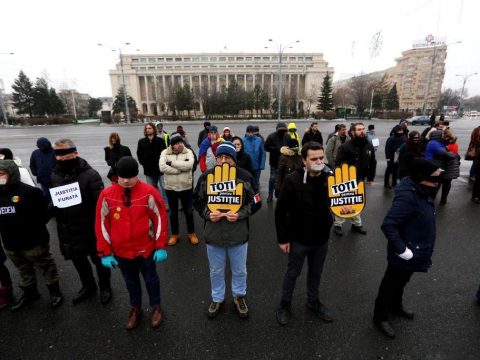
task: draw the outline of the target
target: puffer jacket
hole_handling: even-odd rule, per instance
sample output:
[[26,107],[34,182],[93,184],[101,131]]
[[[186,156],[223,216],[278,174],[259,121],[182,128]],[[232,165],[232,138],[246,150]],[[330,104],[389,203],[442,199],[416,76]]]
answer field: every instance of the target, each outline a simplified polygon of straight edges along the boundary
[[[9,174],[10,178],[6,186],[0,186],[0,235],[4,248],[13,251],[22,251],[31,249],[39,245],[46,245],[49,241],[49,234],[46,227],[49,218],[47,210],[47,203],[40,189],[26,184],[20,181],[20,174],[17,166],[13,160],[0,160],[0,168]],[[2,263],[1,255],[4,249],[0,249],[0,263]]]
[[294,171],[303,164],[301,155],[286,146],[281,148],[281,154],[277,171],[275,179],[275,193],[278,194],[284,181],[285,177]]
[[[193,152],[184,146],[182,152],[178,154],[174,153],[170,145],[166,150],[163,151],[160,157],[160,170],[164,173],[165,189],[180,192],[180,191],[191,190],[193,186],[193,178],[192,169],[194,165],[194,159]],[[167,164],[168,161],[170,165]]]
[[[395,189],[395,196],[391,207],[384,219],[381,227],[388,241],[387,250],[387,257],[389,265],[408,270],[420,272],[426,272],[432,264],[431,259],[433,252],[436,235],[435,213],[433,200],[427,191],[408,176],[402,179]],[[406,250],[407,246],[413,253],[413,258],[409,260],[404,260],[397,256]]]
[[[296,139],[299,144],[301,144],[299,135],[298,134],[298,130],[295,123],[294,122],[290,122],[287,127],[288,131],[288,135],[293,139]],[[297,130],[295,131],[290,131],[292,130]]]
[[61,161],[55,168],[52,175],[52,188],[78,182],[79,184],[82,201],[80,204],[64,208],[55,208],[54,212],[57,222],[57,226],[60,248],[63,256],[67,259],[71,259],[80,256],[92,255],[96,254],[95,215],[97,201],[100,194],[104,187],[101,177],[97,171],[92,168],[83,158],[77,157],[73,169],[67,171],[62,168]]
[[243,146],[244,152],[250,156],[252,162],[252,166],[253,170],[261,170],[265,169],[265,165],[266,155],[265,151],[264,146],[260,138],[256,136],[245,136],[243,139]]
[[207,206],[207,176],[215,171],[213,169],[209,169],[201,175],[198,181],[193,194],[193,204],[195,209],[204,220],[204,236],[207,244],[223,247],[229,247],[242,244],[249,240],[249,217],[255,213],[260,209],[262,204],[259,197],[256,193],[255,182],[252,175],[247,171],[237,167],[237,183],[243,183],[243,202],[242,206],[238,212],[240,218],[235,222],[230,222],[223,218],[217,222],[211,222],[209,216],[210,212]]
[[139,181],[131,188],[130,198],[131,206],[125,206],[125,189],[116,183],[101,192],[96,207],[96,218],[95,229],[97,240],[97,247],[99,256],[107,256],[112,254],[123,258],[132,259],[140,256],[147,258],[155,249],[165,249],[168,236],[168,222],[164,202],[156,189],[146,183]]

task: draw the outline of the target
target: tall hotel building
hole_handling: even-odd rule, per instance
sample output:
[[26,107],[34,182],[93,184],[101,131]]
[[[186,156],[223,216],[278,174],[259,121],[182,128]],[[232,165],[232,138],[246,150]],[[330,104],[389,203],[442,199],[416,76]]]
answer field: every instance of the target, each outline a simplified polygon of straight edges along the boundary
[[[200,53],[198,54],[178,54],[122,55],[125,84],[128,93],[136,102],[141,113],[152,115],[160,114],[167,106],[170,95],[175,88],[187,84],[194,90],[196,106],[202,111],[200,97],[204,94],[218,91],[235,81],[246,90],[251,90],[257,85],[268,91],[272,100],[277,97],[279,66],[279,53]],[[327,72],[333,77],[333,70],[324,59],[322,53],[284,53],[282,57],[282,93],[289,99],[295,98],[301,108],[305,98],[314,91],[319,95],[323,79]],[[114,70],[110,70],[110,74],[113,97],[122,86],[122,67],[119,62]]]

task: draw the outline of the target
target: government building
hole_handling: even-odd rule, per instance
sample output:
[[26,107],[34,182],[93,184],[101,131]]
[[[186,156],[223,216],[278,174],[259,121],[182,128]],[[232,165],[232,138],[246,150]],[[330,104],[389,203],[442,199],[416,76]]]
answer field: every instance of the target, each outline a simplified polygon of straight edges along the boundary
[[[186,83],[193,91],[197,110],[203,111],[201,98],[207,94],[211,94],[222,89],[234,81],[248,92],[258,85],[268,93],[272,101],[277,98],[279,78],[279,53],[193,53],[191,54],[162,54],[138,55],[126,54],[122,55],[122,63],[118,63],[115,69],[109,72],[111,80],[112,92],[114,98],[122,86],[122,66],[125,80],[125,85],[127,92],[136,102],[140,112],[146,115],[157,115],[169,111],[168,106],[174,90],[178,86],[183,87]],[[283,53],[282,58],[281,72],[282,76],[282,94],[287,100],[296,99],[299,110],[304,107],[305,101],[311,101],[319,96],[323,80],[327,72],[332,78],[334,69],[325,61],[322,53]]]

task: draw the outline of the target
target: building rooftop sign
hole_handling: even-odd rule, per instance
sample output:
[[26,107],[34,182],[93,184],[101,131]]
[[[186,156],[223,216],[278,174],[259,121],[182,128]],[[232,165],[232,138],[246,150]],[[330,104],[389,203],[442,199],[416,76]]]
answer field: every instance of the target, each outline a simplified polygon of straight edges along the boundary
[[413,48],[426,48],[430,47],[446,45],[446,38],[444,37],[440,38],[436,38],[431,34],[430,34],[423,39],[414,41],[412,45]]

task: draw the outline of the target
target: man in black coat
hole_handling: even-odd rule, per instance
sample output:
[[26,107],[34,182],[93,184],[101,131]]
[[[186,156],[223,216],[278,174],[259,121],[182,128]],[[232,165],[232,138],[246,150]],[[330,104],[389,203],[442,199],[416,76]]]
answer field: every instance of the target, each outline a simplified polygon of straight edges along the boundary
[[279,122],[276,127],[276,131],[268,136],[265,142],[265,151],[270,153],[269,163],[270,165],[270,172],[267,202],[272,202],[273,198],[275,181],[278,164],[280,156],[280,150],[283,146],[287,146],[289,141],[290,137],[287,132],[287,125],[283,122]]
[[37,139],[36,145],[38,149],[34,150],[31,155],[30,162],[30,169],[33,175],[36,176],[37,182],[41,185],[43,193],[47,200],[50,200],[50,194],[49,190],[51,186],[51,175],[54,168],[56,164],[56,161],[53,149],[49,140],[45,137],[41,137]]
[[329,208],[327,180],[332,171],[324,165],[325,157],[323,147],[318,143],[310,142],[303,146],[301,153],[305,168],[300,168],[286,177],[278,198],[275,211],[275,222],[280,250],[288,256],[288,267],[283,283],[282,300],[276,312],[277,321],[282,325],[287,325],[291,315],[291,304],[296,281],[302,270],[305,258],[308,260],[307,289],[307,307],[313,311],[319,318],[327,322],[334,321],[328,310],[319,300],[319,286],[324,263],[327,255],[329,234],[333,221]]
[[[385,172],[384,181],[384,187],[390,189],[396,186],[397,182],[398,172],[398,160],[399,152],[397,152],[401,146],[404,142],[404,129],[401,125],[397,125],[392,130],[393,134],[387,139],[385,146],[385,152],[387,163],[387,167]],[[392,183],[390,186],[390,175],[392,178]]]
[[391,207],[383,221],[382,229],[388,241],[387,250],[388,265],[380,286],[376,300],[373,321],[382,333],[391,338],[395,337],[395,332],[389,321],[390,313],[409,319],[413,319],[414,315],[403,307],[403,296],[404,288],[414,272],[426,272],[432,264],[431,259],[433,252],[436,230],[434,205],[433,200],[440,181],[440,169],[432,162],[422,159],[416,159],[411,162],[410,171],[411,175],[403,178],[395,190],[395,196]]
[[21,279],[22,296],[11,308],[12,312],[19,311],[40,297],[37,288],[36,274],[35,269],[39,270],[42,274],[48,287],[52,307],[57,307],[62,303],[63,297],[59,288],[59,282],[58,271],[49,249],[49,235],[46,225],[49,219],[47,208],[47,202],[38,188],[22,183],[20,179],[19,169],[13,160],[0,160],[0,235],[7,255],[19,271]]
[[309,128],[305,133],[301,142],[302,147],[306,143],[310,141],[314,141],[318,143],[323,146],[323,138],[321,133],[319,129],[318,128],[318,123],[316,122],[312,122]]
[[205,121],[203,124],[204,128],[199,133],[197,143],[198,148],[200,148],[203,141],[208,136],[210,129],[211,124],[209,121]]
[[[60,249],[65,259],[72,260],[81,280],[82,287],[73,299],[73,304],[79,303],[89,298],[95,294],[97,287],[88,256],[95,266],[99,282],[101,303],[106,304],[111,300],[110,270],[102,266],[100,259],[97,255],[96,246],[95,223],[96,204],[100,193],[104,187],[101,177],[84,159],[79,157],[75,144],[69,139],[61,139],[55,142],[54,148],[57,164],[52,175],[52,189],[50,189],[56,218]],[[70,197],[80,201],[72,204],[66,203],[61,205],[58,200],[67,201]],[[59,186],[69,185],[71,191],[67,192]]]
[[[374,180],[376,169],[375,151],[371,143],[369,143],[366,137],[365,128],[363,123],[356,123],[351,125],[349,132],[351,139],[339,147],[335,161],[335,167],[341,166],[344,163],[356,167],[357,181],[366,181],[366,186],[371,186]],[[351,218],[352,226],[352,231],[364,235],[368,232],[363,228],[360,215]],[[335,217],[334,226],[335,234],[339,236],[343,235],[342,225],[346,220],[343,218]]]
[[168,210],[168,202],[165,189],[163,174],[160,170],[159,163],[161,152],[167,148],[164,140],[157,136],[157,127],[152,123],[146,123],[144,127],[144,137],[138,141],[137,152],[137,157],[139,162],[143,167],[147,183],[160,190],[160,192]]

